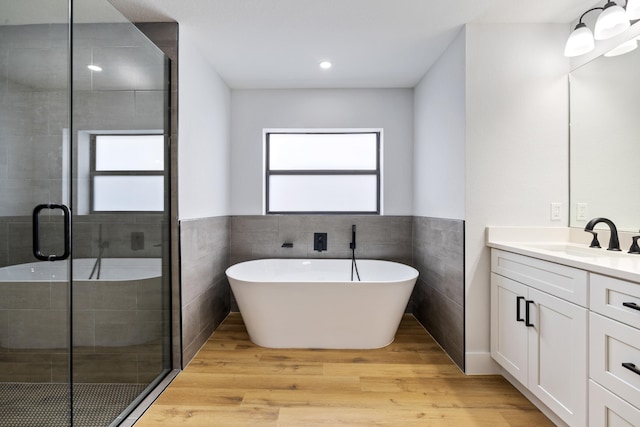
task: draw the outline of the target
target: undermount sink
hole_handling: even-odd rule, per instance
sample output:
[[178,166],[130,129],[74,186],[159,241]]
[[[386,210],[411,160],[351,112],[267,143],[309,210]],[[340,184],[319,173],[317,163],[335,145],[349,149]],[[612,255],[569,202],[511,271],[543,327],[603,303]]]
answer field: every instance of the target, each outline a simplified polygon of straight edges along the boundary
[[632,256],[625,251],[610,251],[605,248],[592,248],[573,243],[560,242],[556,243],[550,243],[547,242],[543,243],[527,243],[522,245],[531,248],[531,249],[561,253],[572,256],[585,257],[604,257]]

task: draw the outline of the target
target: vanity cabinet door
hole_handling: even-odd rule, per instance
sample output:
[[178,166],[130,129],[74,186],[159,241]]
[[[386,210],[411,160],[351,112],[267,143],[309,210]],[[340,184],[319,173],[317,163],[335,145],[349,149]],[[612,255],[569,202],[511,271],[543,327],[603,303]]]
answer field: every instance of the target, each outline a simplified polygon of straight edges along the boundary
[[526,299],[528,292],[528,287],[520,283],[496,274],[491,274],[491,356],[507,371],[517,380],[527,386],[528,332],[524,320]]
[[587,329],[588,310],[543,292],[529,288],[528,300],[534,302],[530,308],[529,319],[532,326],[528,328],[528,387],[531,392],[571,426],[586,426],[588,386],[588,375],[587,356],[588,352]]
[[[588,291],[586,272],[522,256],[494,250],[492,254],[491,293],[491,356],[506,371],[525,387],[569,426],[582,427],[587,425],[588,374],[588,309],[573,302],[583,303]],[[568,298],[569,293],[564,291],[552,295],[547,291],[553,289],[557,276],[564,275],[570,278],[557,282],[559,287],[573,290],[572,296],[583,295],[572,299]]]

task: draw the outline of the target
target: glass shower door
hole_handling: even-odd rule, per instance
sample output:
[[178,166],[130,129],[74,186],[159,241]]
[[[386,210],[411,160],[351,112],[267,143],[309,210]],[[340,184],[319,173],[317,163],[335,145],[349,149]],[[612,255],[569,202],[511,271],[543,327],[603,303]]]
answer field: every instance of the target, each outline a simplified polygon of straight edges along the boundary
[[118,424],[154,385],[171,369],[169,223],[168,59],[105,0],[0,0],[0,235],[0,426],[103,426]]
[[[70,420],[70,362],[69,259],[54,261],[40,261],[33,255],[33,243],[37,245],[42,256],[64,255],[65,218],[61,209],[46,204],[62,205],[68,188],[63,173],[65,162],[63,155],[68,144],[69,114],[69,5],[67,0],[49,0],[22,2],[0,0],[0,141],[0,426],[67,426]],[[42,204],[36,219],[39,239],[32,240],[33,208]]]

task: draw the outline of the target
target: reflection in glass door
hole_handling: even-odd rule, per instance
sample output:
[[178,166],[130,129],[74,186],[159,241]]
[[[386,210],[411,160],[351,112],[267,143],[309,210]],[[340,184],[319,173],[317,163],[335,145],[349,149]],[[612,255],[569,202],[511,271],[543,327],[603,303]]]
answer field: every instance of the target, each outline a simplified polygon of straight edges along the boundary
[[[117,424],[171,368],[169,242],[168,59],[105,0],[46,0],[23,2],[0,0],[0,169],[0,408],[0,426],[97,426]],[[73,6],[74,23],[67,22]],[[127,162],[112,162],[114,156]]]
[[[70,339],[69,282],[70,260],[40,261],[33,255],[32,216],[35,206],[52,203],[63,205],[64,184],[63,177],[63,153],[69,127],[69,40],[68,0],[50,0],[31,3],[0,0],[0,129],[0,409],[0,426],[29,426],[70,425]],[[43,206],[37,216],[40,252],[47,255],[64,253],[64,220],[61,209],[53,209]]]

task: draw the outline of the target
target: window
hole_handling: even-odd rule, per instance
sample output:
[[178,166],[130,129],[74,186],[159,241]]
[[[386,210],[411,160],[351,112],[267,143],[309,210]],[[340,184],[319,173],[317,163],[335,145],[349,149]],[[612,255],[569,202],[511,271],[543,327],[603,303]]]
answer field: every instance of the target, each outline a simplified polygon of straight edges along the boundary
[[94,135],[92,139],[91,174],[91,212],[147,212],[164,211],[164,185],[164,135]]
[[266,214],[293,213],[335,213],[380,214],[380,132],[344,132],[340,133],[266,132],[265,179]]

